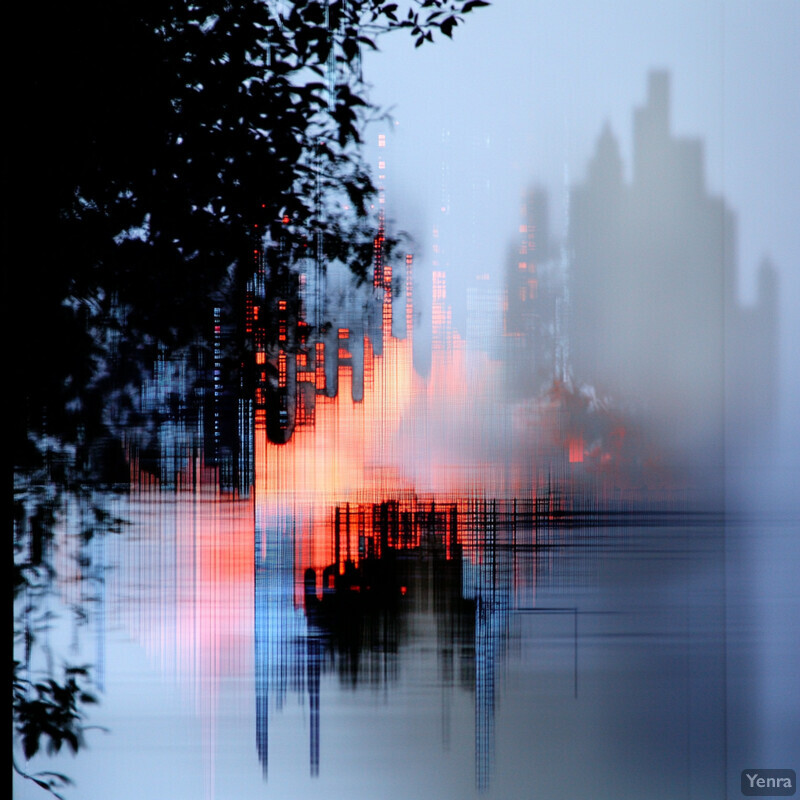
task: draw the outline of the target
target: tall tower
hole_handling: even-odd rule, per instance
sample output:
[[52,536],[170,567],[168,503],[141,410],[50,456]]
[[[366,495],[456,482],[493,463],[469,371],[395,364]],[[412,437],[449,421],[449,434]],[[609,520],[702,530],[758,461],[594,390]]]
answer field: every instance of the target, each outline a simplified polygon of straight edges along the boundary
[[711,504],[721,502],[723,458],[724,376],[724,314],[726,275],[732,273],[731,216],[722,199],[706,192],[701,141],[676,137],[670,131],[670,75],[659,71],[650,74],[646,102],[633,113],[633,180],[625,182],[617,141],[607,125],[602,131],[584,183],[573,189],[569,237],[572,251],[570,347],[577,381],[594,384],[601,396],[610,396],[617,406],[624,407],[649,429],[669,458],[696,486],[702,481]]

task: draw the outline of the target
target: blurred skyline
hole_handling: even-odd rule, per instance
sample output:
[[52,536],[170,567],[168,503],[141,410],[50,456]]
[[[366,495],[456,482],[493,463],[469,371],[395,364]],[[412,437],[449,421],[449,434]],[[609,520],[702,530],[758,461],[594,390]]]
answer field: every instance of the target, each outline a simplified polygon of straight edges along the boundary
[[[655,68],[669,72],[671,83],[671,134],[701,142],[708,194],[722,198],[733,213],[733,261],[738,267],[738,296],[746,306],[755,300],[758,267],[768,257],[779,275],[780,334],[778,462],[793,473],[797,468],[796,446],[800,439],[800,368],[795,354],[800,347],[800,320],[794,312],[800,295],[800,228],[796,224],[800,162],[796,156],[800,133],[800,72],[797,67],[800,6],[794,2],[630,3],[515,3],[499,1],[470,15],[449,41],[415,51],[408,42],[386,40],[379,55],[365,57],[365,76],[373,86],[372,99],[392,112],[394,133],[387,136],[386,208],[389,219],[413,236],[417,276],[431,268],[432,230],[437,228],[449,289],[487,272],[499,279],[520,222],[519,208],[529,188],[539,184],[549,192],[552,239],[563,242],[569,213],[568,194],[583,178],[606,123],[619,143],[624,180],[631,181],[633,169],[633,111],[646,100],[648,74]],[[368,136],[368,159],[377,160],[377,133],[391,126],[377,123]],[[785,485],[781,500],[791,499]]]

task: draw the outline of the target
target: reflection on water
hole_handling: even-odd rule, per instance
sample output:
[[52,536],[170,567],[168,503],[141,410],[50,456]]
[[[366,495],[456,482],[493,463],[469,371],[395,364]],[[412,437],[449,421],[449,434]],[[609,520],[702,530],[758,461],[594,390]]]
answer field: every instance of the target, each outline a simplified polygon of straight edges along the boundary
[[105,797],[112,774],[118,797],[403,796],[723,797],[725,780],[724,615],[721,524],[708,519],[628,514],[606,519],[595,512],[558,515],[541,505],[490,501],[431,502],[417,498],[320,508],[300,503],[278,505],[261,492],[253,500],[233,501],[207,491],[165,493],[141,490],[126,509],[136,523],[125,538],[112,539],[94,568],[107,571],[97,640],[107,642],[99,655],[110,685],[98,714],[114,731],[92,737],[90,750],[69,765],[83,797]]
[[[663,787],[647,796],[724,796],[724,659],[720,525],[623,514],[613,520],[594,513],[555,514],[543,505],[491,501],[429,502],[413,500],[339,506],[315,530],[325,547],[322,561],[304,544],[314,523],[314,509],[272,510],[256,530],[256,699],[258,755],[269,777],[269,730],[292,689],[307,707],[308,767],[294,754],[295,769],[342,784],[341,759],[322,738],[321,719],[335,738],[347,721],[342,697],[321,698],[321,683],[335,675],[338,695],[379,692],[408,725],[422,722],[431,703],[440,710],[435,724],[445,773],[439,786],[410,781],[419,793],[458,797],[463,788],[465,757],[470,754],[473,791],[505,795],[516,779],[551,795],[579,796],[597,781],[613,781],[614,791],[595,791],[592,796],[640,797],[642,772]],[[403,762],[413,771],[420,757],[412,741],[397,743],[380,728],[382,714],[361,724],[376,726],[368,752],[349,756],[367,764],[375,779],[402,792]],[[564,783],[564,747],[578,764],[585,747],[592,750],[591,769],[578,766]],[[454,741],[459,743],[457,774],[446,775]],[[626,752],[637,767],[626,780]],[[494,773],[499,739],[503,769]],[[359,776],[349,790],[364,791]],[[596,759],[597,748],[609,750],[605,759]]]
[[[634,428],[590,397],[559,381],[534,402],[513,402],[502,394],[504,366],[477,351],[467,360],[468,344],[449,326],[443,273],[433,285],[438,309],[430,374],[424,381],[413,369],[413,337],[392,335],[393,295],[383,286],[375,297],[381,320],[373,348],[369,325],[338,328],[336,360],[308,362],[300,397],[308,416],[286,442],[275,442],[266,413],[240,405],[229,459],[214,419],[213,458],[202,425],[173,414],[146,444],[131,440],[131,495],[114,500],[130,528],[84,558],[82,569],[98,576],[99,598],[88,610],[94,636],[76,636],[72,655],[95,663],[108,688],[94,721],[112,729],[67,769],[84,797],[105,797],[113,784],[116,797],[404,796],[691,797],[724,797],[725,755],[723,526],[709,517],[669,511],[684,494],[657,468],[642,467]],[[81,528],[65,520],[62,542]]]

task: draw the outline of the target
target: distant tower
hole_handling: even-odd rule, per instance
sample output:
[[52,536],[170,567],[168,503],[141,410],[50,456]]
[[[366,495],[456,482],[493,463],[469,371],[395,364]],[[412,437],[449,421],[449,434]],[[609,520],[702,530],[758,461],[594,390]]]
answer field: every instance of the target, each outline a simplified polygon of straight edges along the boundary
[[769,259],[765,258],[759,267],[756,301],[751,305],[742,307],[736,300],[735,287],[731,287],[727,328],[726,368],[728,440],[732,463],[736,464],[742,455],[748,458],[769,458],[775,443],[773,439],[778,411],[779,290],[777,272]]
[[513,254],[508,259],[506,273],[507,302],[506,306],[505,327],[506,333],[521,334],[532,330],[538,294],[538,284],[537,265],[549,259],[549,235],[548,196],[544,190],[538,187],[527,194],[521,208],[518,243]]
[[549,200],[546,190],[541,187],[536,187],[525,195],[520,210],[518,234],[506,260],[503,328],[505,355],[516,367],[508,373],[508,390],[512,396],[533,396],[552,384],[553,379],[559,376],[559,366],[566,360],[565,335],[562,336],[563,308],[566,293],[561,265],[557,260],[558,252],[551,239],[549,217]]
[[[670,138],[670,83],[668,71],[652,71],[648,77],[647,103],[634,111],[633,133],[634,137],[634,181],[638,183],[648,183],[659,178],[662,171],[668,167],[668,160],[666,154]],[[606,125],[603,135],[611,132]]]
[[584,182],[572,190],[569,241],[571,253],[570,357],[576,381],[591,384],[633,414],[655,435],[664,453],[694,485],[705,484],[708,503],[721,503],[724,419],[724,321],[727,278],[733,271],[732,218],[722,199],[706,192],[702,144],[699,140],[674,137],[670,130],[670,86],[668,72],[651,72],[645,104],[633,113],[633,181],[625,183],[617,141],[607,125],[601,133]]

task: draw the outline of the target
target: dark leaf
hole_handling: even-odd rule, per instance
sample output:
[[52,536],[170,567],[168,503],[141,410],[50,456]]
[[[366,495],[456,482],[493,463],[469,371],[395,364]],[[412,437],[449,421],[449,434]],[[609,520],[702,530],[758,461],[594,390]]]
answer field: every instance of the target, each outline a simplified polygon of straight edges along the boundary
[[25,731],[23,735],[23,749],[26,759],[30,759],[38,752],[39,746],[39,738],[41,731],[37,729],[35,730]]
[[452,32],[453,28],[457,25],[457,17],[451,16],[444,20],[441,24],[441,31],[446,37],[452,38]]

